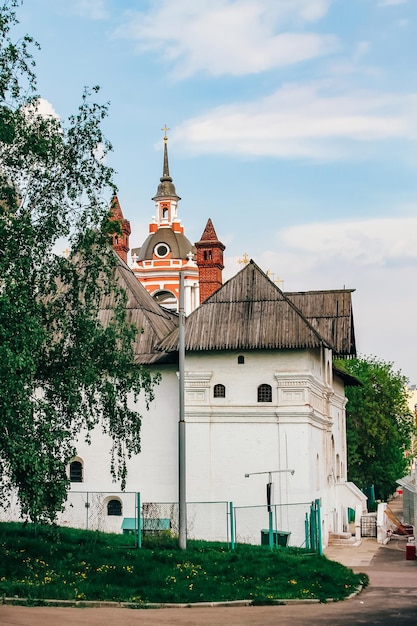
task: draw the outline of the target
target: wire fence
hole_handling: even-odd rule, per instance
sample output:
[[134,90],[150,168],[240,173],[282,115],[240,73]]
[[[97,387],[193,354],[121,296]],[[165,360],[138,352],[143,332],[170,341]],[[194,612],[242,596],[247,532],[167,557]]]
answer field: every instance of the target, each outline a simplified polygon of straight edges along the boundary
[[[228,517],[229,511],[229,504],[225,501],[220,501],[216,502],[188,502],[186,506],[187,512],[187,537],[190,539],[224,542],[230,542]],[[144,533],[160,530],[168,530],[176,537],[179,533],[179,508],[178,503],[168,502],[162,503],[144,502],[141,509],[142,515],[142,528]]]
[[64,511],[57,514],[57,522],[59,525],[90,530],[119,533],[123,531],[123,521],[125,518],[134,520],[138,518],[138,504],[137,493],[133,492],[93,492],[69,491]]
[[[298,547],[317,552],[321,552],[320,517],[319,502],[290,504],[234,507],[232,502],[218,501],[216,502],[188,502],[186,506],[187,529],[186,533],[187,539],[227,543],[233,548],[239,543],[244,543],[282,547]],[[113,533],[124,533],[128,544],[141,546],[143,538],[166,533],[175,537],[179,535],[179,507],[177,502],[141,502],[140,493],[130,492],[93,492],[69,491],[64,512],[58,513],[56,522],[62,526]],[[9,506],[0,510],[0,521],[21,521],[19,501],[12,496]]]
[[311,549],[312,545],[311,536],[311,502],[307,503],[283,504],[282,505],[234,507],[235,537],[237,543],[245,543],[267,545],[271,545],[282,547],[290,546]]

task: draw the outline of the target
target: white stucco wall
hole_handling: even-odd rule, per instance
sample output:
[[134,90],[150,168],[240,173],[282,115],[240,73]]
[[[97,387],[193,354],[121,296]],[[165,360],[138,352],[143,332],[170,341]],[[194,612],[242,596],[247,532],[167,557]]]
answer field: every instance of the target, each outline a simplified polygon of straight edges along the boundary
[[[346,520],[345,490],[339,488],[346,478],[345,399],[342,381],[329,376],[329,355],[325,350],[230,352],[187,354],[185,361],[185,393],[187,502],[231,502],[238,507],[263,507],[256,522],[247,522],[246,536],[257,541],[265,524],[267,474],[255,474],[259,472],[271,472],[274,485],[273,503],[279,505],[309,502],[321,498],[323,539],[326,546],[328,531],[342,531]],[[156,391],[156,398],[148,412],[142,407],[142,452],[128,463],[127,492],[140,492],[142,502],[178,502],[178,378],[175,366],[161,367],[162,379]],[[112,494],[123,499],[123,516],[134,516],[134,500],[130,494],[119,496],[119,486],[112,483],[110,474],[109,439],[96,431],[91,447],[81,441],[77,444],[77,452],[84,465],[84,483],[72,483],[72,491],[102,492],[107,499]],[[257,386],[266,383],[272,387],[272,402],[257,402]],[[222,525],[226,505],[213,506],[205,508],[205,520],[217,518],[221,509]],[[226,398],[213,398],[214,384],[223,384],[226,390]],[[112,528],[120,528],[120,518],[107,520]],[[238,355],[244,356],[244,364],[238,364]],[[218,538],[216,529],[212,538]],[[292,476],[287,470],[296,471]]]

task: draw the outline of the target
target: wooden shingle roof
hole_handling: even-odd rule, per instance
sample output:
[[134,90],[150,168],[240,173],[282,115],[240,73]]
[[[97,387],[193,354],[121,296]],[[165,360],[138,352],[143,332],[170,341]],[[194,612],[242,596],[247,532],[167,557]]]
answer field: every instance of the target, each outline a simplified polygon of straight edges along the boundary
[[[130,269],[121,259],[117,256],[116,275],[119,285],[125,289],[127,296],[126,314],[128,322],[134,324],[139,330],[136,338],[135,349],[135,362],[139,364],[151,364],[172,361],[172,356],[160,351],[156,351],[155,347],[165,336],[173,331],[178,326],[178,316],[160,306],[152,297],[138,280]],[[111,308],[114,304],[113,295],[103,297],[100,308],[99,319],[105,326],[109,321],[113,313]]]
[[[185,325],[185,350],[190,351],[276,349],[316,348],[323,345],[331,348],[327,339],[323,338],[297,307],[268,277],[254,262],[250,261],[241,271],[226,283],[189,315]],[[159,344],[158,349],[169,352],[178,350],[179,329],[175,329]]]
[[343,357],[356,356],[356,348],[351,295],[354,289],[345,289],[341,290],[318,291],[300,292],[286,292],[286,296],[292,301],[316,330],[333,346],[334,356]]

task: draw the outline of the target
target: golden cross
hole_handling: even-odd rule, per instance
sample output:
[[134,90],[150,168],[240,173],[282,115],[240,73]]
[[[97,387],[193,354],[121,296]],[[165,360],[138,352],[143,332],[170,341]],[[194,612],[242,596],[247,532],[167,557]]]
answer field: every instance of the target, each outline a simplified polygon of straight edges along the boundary
[[238,259],[238,263],[241,264],[247,265],[249,261],[249,258],[246,252],[243,255],[242,259]]
[[281,284],[283,285],[285,281],[278,276],[277,280],[276,278],[275,280],[275,273],[273,273],[268,269],[266,273],[269,279],[276,284],[277,284],[278,287],[281,288]]
[[69,251],[70,252],[68,248],[66,248],[63,252],[64,255],[67,259],[69,255]]
[[163,128],[160,130],[164,131],[164,140],[167,140],[167,131],[168,131],[171,129],[167,127],[166,124],[165,124]]

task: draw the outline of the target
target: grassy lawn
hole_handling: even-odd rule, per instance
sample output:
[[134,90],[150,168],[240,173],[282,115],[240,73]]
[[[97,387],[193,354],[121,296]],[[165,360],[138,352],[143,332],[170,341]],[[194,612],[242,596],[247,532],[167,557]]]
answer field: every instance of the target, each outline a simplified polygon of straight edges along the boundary
[[125,546],[132,537],[57,527],[44,527],[3,522],[0,526],[0,595],[7,597],[38,599],[130,601],[139,605],[149,602],[193,602],[250,599],[258,603],[267,603],[277,599],[297,598],[325,600],[329,598],[342,599],[367,580],[366,574],[355,574],[349,569],[322,556],[309,554],[299,548],[276,548],[271,551],[268,547],[239,544],[233,551],[225,544],[189,540],[186,551],[178,550],[176,539],[166,536],[146,540],[141,550]]

